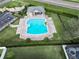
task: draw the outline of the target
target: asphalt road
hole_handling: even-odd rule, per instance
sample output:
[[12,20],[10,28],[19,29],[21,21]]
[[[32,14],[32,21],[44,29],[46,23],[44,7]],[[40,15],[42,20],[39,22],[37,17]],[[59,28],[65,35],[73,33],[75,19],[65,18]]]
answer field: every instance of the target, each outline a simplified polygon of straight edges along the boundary
[[70,2],[61,0],[34,0],[37,1],[42,2],[54,5],[65,7],[75,9],[79,10],[79,3]]
[[0,0],[0,5],[1,5],[10,1],[12,0]]

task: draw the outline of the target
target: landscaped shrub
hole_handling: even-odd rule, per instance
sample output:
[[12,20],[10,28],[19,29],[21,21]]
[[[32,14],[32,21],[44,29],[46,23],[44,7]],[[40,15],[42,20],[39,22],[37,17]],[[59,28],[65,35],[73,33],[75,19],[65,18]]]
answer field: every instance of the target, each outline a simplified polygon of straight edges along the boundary
[[23,10],[17,13],[20,15],[21,15],[21,17],[25,15],[24,11]]
[[27,12],[27,10],[28,6],[24,6],[26,7],[23,9],[24,14],[28,13]]
[[28,38],[27,37],[26,42],[31,42],[31,40],[32,39]]
[[46,38],[45,36],[44,41],[49,41],[50,40],[47,36]]
[[34,6],[36,5],[30,4],[29,3],[28,7]]
[[19,38],[20,36],[20,34],[17,34],[16,37]]

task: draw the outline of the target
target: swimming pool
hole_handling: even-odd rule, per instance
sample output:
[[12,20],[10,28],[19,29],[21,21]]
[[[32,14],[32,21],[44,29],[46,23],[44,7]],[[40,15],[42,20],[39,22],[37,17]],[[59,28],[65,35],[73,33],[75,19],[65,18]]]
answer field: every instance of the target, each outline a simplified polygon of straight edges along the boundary
[[32,18],[34,19],[30,19],[26,22],[27,24],[27,29],[26,33],[31,34],[44,34],[48,32],[47,27],[47,25],[45,23],[45,19],[40,18],[42,19],[38,18]]

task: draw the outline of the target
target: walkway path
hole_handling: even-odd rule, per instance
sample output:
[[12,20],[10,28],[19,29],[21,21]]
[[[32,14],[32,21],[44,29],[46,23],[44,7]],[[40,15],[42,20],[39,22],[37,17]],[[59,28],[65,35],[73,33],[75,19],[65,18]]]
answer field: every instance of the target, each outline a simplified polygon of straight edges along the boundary
[[11,24],[9,26],[13,28],[16,28],[20,25],[15,25]]
[[68,8],[76,9],[79,10],[79,3],[70,2],[61,0],[34,0],[36,1],[43,2],[54,5],[60,6]]

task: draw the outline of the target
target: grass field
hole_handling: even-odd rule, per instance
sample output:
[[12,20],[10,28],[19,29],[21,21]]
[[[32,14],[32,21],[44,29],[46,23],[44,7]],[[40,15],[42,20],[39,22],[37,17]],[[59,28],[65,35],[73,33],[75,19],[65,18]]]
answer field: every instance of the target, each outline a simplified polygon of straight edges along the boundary
[[63,15],[59,15],[62,22],[65,28],[70,34],[72,38],[77,38],[79,35],[79,26],[78,28],[79,24],[79,17],[75,16]]
[[1,55],[3,50],[1,48],[0,51],[0,57]]
[[[12,55],[10,54],[12,50],[12,52],[13,52],[15,56],[14,57],[13,59],[65,59],[64,53],[61,47],[62,46],[35,46],[31,47],[19,47],[15,48],[17,47],[13,48],[8,48],[8,52],[5,58],[5,59],[10,59],[9,56],[9,54]],[[9,52],[9,50],[10,50],[10,51]],[[9,58],[7,58],[7,57],[8,57]]]
[[23,2],[19,0],[15,0],[17,1],[13,1],[6,3],[8,4],[4,4],[4,6],[9,8],[16,7],[20,7],[24,5],[28,5],[30,4],[26,2],[26,3]]

